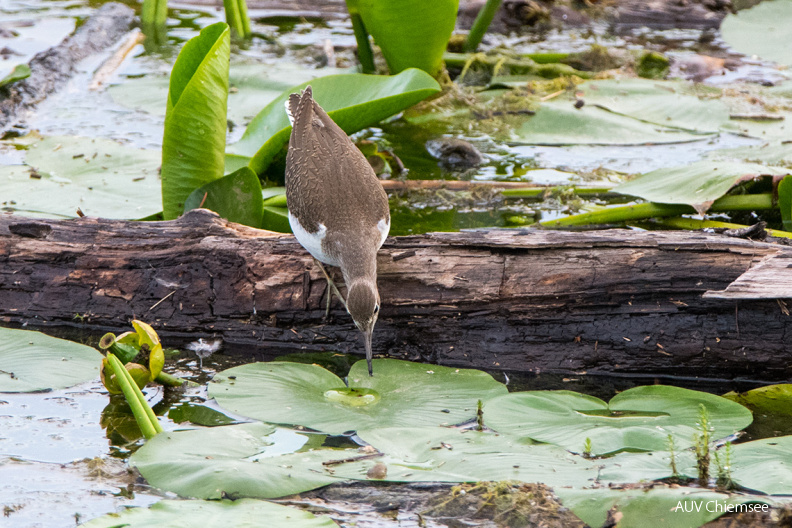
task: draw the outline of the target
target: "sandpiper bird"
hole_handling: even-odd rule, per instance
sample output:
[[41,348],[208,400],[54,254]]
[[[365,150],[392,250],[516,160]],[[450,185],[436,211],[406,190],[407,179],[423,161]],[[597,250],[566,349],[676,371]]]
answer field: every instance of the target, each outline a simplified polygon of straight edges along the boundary
[[[388,235],[390,224],[390,216],[387,195],[365,157],[344,132],[313,99],[309,85],[301,94],[291,94],[286,104],[286,109],[293,127],[290,138],[286,167],[286,194],[291,228],[300,244],[315,258],[329,284],[328,303],[331,290],[341,299],[358,329],[363,333],[369,374],[373,376],[372,365],[372,332],[378,317],[380,301],[377,286],[376,254]],[[321,263],[340,267],[347,290],[346,301],[341,295]]]

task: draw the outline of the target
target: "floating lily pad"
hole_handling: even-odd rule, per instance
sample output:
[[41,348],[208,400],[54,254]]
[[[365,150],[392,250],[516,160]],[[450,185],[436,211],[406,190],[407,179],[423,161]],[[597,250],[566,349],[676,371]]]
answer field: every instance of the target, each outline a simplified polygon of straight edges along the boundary
[[707,137],[682,130],[645,122],[591,105],[586,105],[579,109],[574,106],[573,101],[551,101],[543,104],[533,117],[527,118],[523,124],[515,130],[509,145],[540,145],[551,146],[574,145],[634,145],[665,144],[697,141]]
[[507,393],[506,387],[482,371],[435,366],[390,359],[378,359],[373,361],[374,377],[369,377],[365,360],[355,363],[348,374],[349,388],[369,389],[368,394],[378,394],[379,399],[371,401],[366,405],[353,405],[327,396],[328,392],[346,388],[341,378],[318,366],[283,362],[256,363],[240,366],[218,373],[209,386],[209,394],[216,399],[219,405],[236,413],[269,422],[301,425],[332,434],[376,427],[456,424],[474,418],[478,400],[485,400]]
[[[130,463],[137,468],[151,485],[189,497],[208,499],[227,497],[273,498],[302,492],[339,481],[324,471],[322,461],[341,459],[358,454],[356,450],[321,450],[284,454],[274,439],[276,428],[261,422],[161,433],[150,440],[130,458]],[[295,450],[301,448],[304,441],[294,446]]]
[[732,479],[743,487],[770,494],[792,495],[792,435],[774,438],[767,438],[739,444],[733,446],[732,461]]
[[791,171],[787,169],[756,164],[717,160],[704,160],[688,165],[651,171],[631,181],[615,187],[612,191],[642,198],[649,201],[668,204],[685,204],[693,206],[700,214],[704,214],[715,200],[726,194],[731,188],[740,182],[762,175],[783,176]]
[[186,500],[163,500],[147,508],[130,508],[118,513],[112,513],[92,520],[80,526],[87,528],[150,528],[186,526],[224,526],[245,527],[260,526],[264,519],[268,528],[334,528],[338,526],[328,517],[317,517],[306,511],[269,502],[252,499],[210,501]]
[[667,449],[667,435],[673,435],[676,446],[680,450],[693,445],[693,437],[700,414],[700,405],[705,405],[714,429],[713,438],[722,438],[742,429],[751,423],[752,415],[747,409],[724,398],[706,393],[668,386],[655,385],[637,387],[618,394],[608,403],[597,398],[568,391],[534,391],[514,393],[491,400],[484,407],[484,423],[500,432],[529,437],[535,440],[556,444],[574,452],[583,453],[586,440],[590,438],[591,454],[600,455],[628,449],[632,450],[661,451]]
[[720,30],[723,40],[738,52],[748,55],[757,55],[764,59],[777,62],[788,66],[792,65],[792,56],[789,52],[789,20],[792,20],[792,3],[788,0],[773,0],[762,2],[748,9],[738,11],[736,14],[728,14],[721,24]]
[[67,387],[99,377],[102,355],[93,348],[69,341],[48,336],[39,332],[4,328],[0,328],[0,392],[26,392]]
[[792,166],[792,143],[786,143],[779,141],[774,141],[759,145],[755,145],[730,149],[724,149],[712,151],[706,154],[706,157],[710,159],[726,159],[771,165]]
[[514,480],[545,483],[551,486],[585,486],[597,479],[598,465],[554,445],[536,443],[490,432],[434,427],[387,427],[359,431],[358,436],[382,452],[384,456],[333,466],[334,476],[360,480],[369,480],[367,473],[376,463],[384,464],[387,470],[382,480],[400,482],[464,482]]
[[591,489],[557,488],[554,491],[563,504],[590,526],[604,526],[610,513],[620,515],[616,525],[620,528],[644,528],[649,525],[667,528],[695,528],[721,516],[730,508],[745,504],[743,511],[762,511],[761,504],[773,504],[764,497],[734,495],[693,488],[655,486],[651,488],[611,489],[606,487]]
[[698,97],[689,83],[670,81],[655,81],[642,79],[589,81],[577,87],[587,105],[596,105],[611,112],[665,127],[684,129],[690,132],[712,134],[717,133],[721,126],[729,121],[729,111],[726,105],[718,99]]
[[31,168],[15,167],[4,168],[2,207],[32,216],[59,217],[76,217],[78,207],[87,215],[108,218],[139,218],[160,211],[160,181],[157,170],[161,157],[159,151],[140,149],[121,145],[111,140],[86,138],[71,136],[54,136],[33,144],[28,149],[25,162]]

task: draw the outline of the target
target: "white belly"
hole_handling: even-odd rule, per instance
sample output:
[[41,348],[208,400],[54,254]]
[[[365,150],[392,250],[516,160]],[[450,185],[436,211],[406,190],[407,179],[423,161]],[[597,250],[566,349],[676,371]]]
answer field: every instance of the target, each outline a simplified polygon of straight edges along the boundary
[[340,263],[326,255],[322,248],[322,241],[326,234],[327,229],[323,224],[319,224],[319,230],[314,233],[310,233],[300,224],[298,219],[289,212],[288,217],[292,231],[300,244],[316,259],[326,264],[339,267]]

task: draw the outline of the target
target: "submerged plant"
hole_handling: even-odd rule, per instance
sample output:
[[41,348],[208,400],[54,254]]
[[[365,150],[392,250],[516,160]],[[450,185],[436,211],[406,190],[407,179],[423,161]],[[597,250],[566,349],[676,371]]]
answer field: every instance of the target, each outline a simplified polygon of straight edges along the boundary
[[709,412],[705,406],[701,403],[700,410],[699,420],[696,425],[697,432],[694,435],[694,447],[695,451],[699,485],[706,487],[708,486],[710,470],[710,448],[711,436],[714,430],[710,422]]
[[[716,449],[714,452],[714,458],[717,469],[717,477],[716,484],[719,489],[728,490],[733,488],[734,484],[731,471],[733,451],[731,442],[727,442],[722,449]],[[722,458],[720,454],[722,450],[723,456]]]
[[670,459],[670,466],[672,473],[672,478],[678,478],[679,474],[676,463],[676,456],[674,440],[674,436],[669,433],[667,437],[668,441],[668,448]]

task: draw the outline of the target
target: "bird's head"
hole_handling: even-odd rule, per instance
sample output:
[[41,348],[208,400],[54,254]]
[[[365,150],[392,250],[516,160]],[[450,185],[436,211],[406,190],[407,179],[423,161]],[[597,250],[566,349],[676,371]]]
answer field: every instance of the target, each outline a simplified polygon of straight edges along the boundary
[[347,309],[357,327],[364,335],[366,355],[368,366],[369,374],[373,376],[372,365],[372,348],[371,344],[372,338],[372,333],[379,314],[379,295],[375,283],[368,281],[361,280],[352,283],[348,292],[347,299]]

